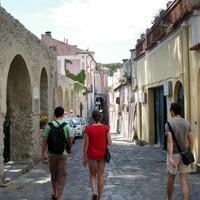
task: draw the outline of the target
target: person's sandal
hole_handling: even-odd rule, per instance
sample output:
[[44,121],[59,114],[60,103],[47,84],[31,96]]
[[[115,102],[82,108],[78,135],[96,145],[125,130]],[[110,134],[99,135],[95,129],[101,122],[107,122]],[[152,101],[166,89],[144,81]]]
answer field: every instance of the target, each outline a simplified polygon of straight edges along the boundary
[[97,194],[93,194],[92,199],[93,200],[97,200],[98,198]]
[[57,200],[59,198],[55,197],[52,193],[51,200]]

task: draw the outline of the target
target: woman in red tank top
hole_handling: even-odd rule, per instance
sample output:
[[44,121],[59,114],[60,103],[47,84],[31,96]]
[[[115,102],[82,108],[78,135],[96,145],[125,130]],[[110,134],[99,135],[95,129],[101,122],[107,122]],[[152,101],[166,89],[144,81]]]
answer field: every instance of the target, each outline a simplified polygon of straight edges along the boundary
[[[112,142],[111,137],[109,131],[109,127],[106,125],[100,123],[101,117],[101,113],[98,111],[93,111],[92,116],[94,123],[94,124],[87,126],[85,132],[86,133],[83,154],[83,164],[86,168],[88,162],[89,166],[90,178],[90,183],[92,190],[93,195],[92,198],[94,200],[99,200],[101,199],[101,195],[103,191],[103,180],[105,165],[106,164],[105,159],[105,153],[107,146],[107,145],[111,145]],[[98,176],[98,195],[96,192],[96,180]]]

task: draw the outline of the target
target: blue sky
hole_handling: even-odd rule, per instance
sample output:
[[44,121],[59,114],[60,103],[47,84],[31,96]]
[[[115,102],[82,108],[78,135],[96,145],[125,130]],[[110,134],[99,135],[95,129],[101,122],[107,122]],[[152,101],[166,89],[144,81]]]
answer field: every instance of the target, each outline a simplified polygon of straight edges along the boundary
[[151,22],[155,14],[158,13],[159,9],[166,7],[167,0],[97,0],[19,0],[21,1],[13,0],[0,0],[3,7],[23,24],[28,29],[40,38],[42,33],[46,31],[52,31],[52,37],[62,41],[66,38],[70,44],[78,45],[80,48],[84,49],[88,48],[96,53],[95,58],[97,62],[105,63],[116,62],[120,62],[125,58],[129,58],[130,54],[129,50],[134,48],[135,44],[141,33],[151,26]]

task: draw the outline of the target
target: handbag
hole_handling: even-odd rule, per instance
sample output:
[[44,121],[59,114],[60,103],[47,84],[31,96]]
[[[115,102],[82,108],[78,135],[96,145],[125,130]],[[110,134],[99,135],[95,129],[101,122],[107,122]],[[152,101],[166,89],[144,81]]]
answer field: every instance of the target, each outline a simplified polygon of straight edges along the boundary
[[106,146],[105,156],[105,160],[108,164],[110,162],[111,158],[111,154],[108,147],[107,142],[107,133],[105,128],[105,132],[106,144],[107,148]]
[[109,150],[107,146],[105,154],[105,160],[108,164],[109,163],[111,159],[111,155]]
[[172,128],[169,122],[167,122],[168,126],[174,140],[181,155],[183,163],[185,164],[183,165],[188,165],[194,162],[195,161],[194,156],[190,149],[188,148],[184,151],[182,151],[178,143]]

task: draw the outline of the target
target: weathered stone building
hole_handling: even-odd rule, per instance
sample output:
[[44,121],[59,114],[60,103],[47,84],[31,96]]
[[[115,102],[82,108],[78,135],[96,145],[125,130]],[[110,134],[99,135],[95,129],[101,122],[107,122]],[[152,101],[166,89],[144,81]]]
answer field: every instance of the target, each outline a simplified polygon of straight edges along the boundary
[[95,105],[95,109],[97,109],[101,111],[102,113],[102,120],[103,122],[108,124],[109,120],[108,103],[108,70],[104,68],[99,68],[101,69],[96,68],[95,70],[94,77],[94,93]]
[[50,120],[53,116],[54,96],[54,86],[56,82],[55,77],[56,63],[56,59],[52,51],[35,36],[30,32],[18,21],[9,14],[0,6],[0,67],[1,71],[0,82],[0,180],[3,180],[4,170],[4,161],[15,160],[15,161],[24,160],[36,160],[39,158],[40,150],[40,115],[46,115]]

